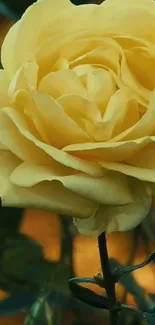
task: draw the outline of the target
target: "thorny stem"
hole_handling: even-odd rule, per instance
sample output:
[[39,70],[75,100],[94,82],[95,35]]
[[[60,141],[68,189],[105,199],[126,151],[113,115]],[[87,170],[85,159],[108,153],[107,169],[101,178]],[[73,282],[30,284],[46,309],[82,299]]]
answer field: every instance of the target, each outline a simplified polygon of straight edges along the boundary
[[110,318],[110,324],[113,325],[118,325],[118,313],[116,309],[115,311],[116,303],[115,284],[115,282],[112,273],[111,273],[109,260],[106,242],[106,235],[104,231],[98,238],[98,242],[100,258],[102,269],[103,276],[105,285],[105,289],[107,294],[109,308]]

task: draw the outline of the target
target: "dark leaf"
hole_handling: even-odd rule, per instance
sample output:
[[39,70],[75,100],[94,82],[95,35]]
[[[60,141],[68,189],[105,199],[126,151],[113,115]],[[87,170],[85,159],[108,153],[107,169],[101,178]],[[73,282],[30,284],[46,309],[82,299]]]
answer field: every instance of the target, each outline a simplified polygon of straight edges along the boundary
[[15,237],[11,237],[6,239],[4,243],[3,249],[1,253],[0,262],[0,267],[1,273],[7,276],[18,278],[19,280],[28,278],[29,274],[31,278],[33,276],[33,272],[35,272],[35,266],[43,260],[43,251],[42,246],[37,243],[25,235],[19,234]]
[[148,295],[153,302],[155,302],[155,294],[153,293],[149,293]]
[[148,325],[147,321],[144,319],[143,315],[137,312],[126,310],[128,311],[122,310],[119,315],[119,325]]
[[143,314],[143,315],[145,319],[148,323],[150,325],[155,325],[155,311],[153,312],[148,312],[150,313],[146,312]]
[[96,294],[96,293],[89,289],[76,284],[77,283],[71,282],[69,282],[69,286],[71,291],[74,296],[75,297],[81,301],[96,308],[107,309],[108,311],[108,302],[106,297]]
[[66,265],[60,263],[56,263],[44,260],[38,265],[38,270],[35,275],[33,282],[38,289],[43,289],[46,291],[56,291],[68,296],[70,294],[69,289],[68,283],[70,276],[70,268]]
[[[36,303],[37,299],[38,299],[39,293],[27,292],[20,292],[16,294],[13,294],[4,299],[5,300],[0,301],[0,316],[6,316],[14,314],[18,312],[26,311],[27,310],[31,308],[34,303]],[[70,309],[70,298],[69,296],[65,296],[58,292],[54,291],[53,291],[48,295],[47,300],[51,307],[52,308],[66,308],[68,305]]]
[[19,19],[26,9],[29,6],[34,2],[37,0],[26,0],[22,1],[16,0],[3,0],[1,1],[0,2],[0,14],[1,12],[4,16],[8,16],[9,18],[14,20]]
[[0,244],[2,245],[5,239],[8,237],[16,235],[19,231],[20,224],[23,216],[23,211],[22,209],[14,208],[10,208],[0,207]]
[[37,298],[37,294],[24,292],[25,293],[19,293],[15,295],[11,295],[9,296],[5,299],[1,301],[0,302],[0,316],[6,316],[14,314],[20,312],[25,311],[25,309],[30,308],[34,302]]

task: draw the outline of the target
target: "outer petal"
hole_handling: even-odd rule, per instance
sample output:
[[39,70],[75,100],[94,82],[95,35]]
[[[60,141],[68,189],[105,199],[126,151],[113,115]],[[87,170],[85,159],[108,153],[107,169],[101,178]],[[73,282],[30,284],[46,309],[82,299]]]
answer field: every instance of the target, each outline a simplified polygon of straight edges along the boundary
[[9,83],[6,77],[4,70],[0,70],[0,109],[4,107],[8,104],[8,89]]
[[[128,164],[119,163],[115,162],[100,162],[101,166],[108,169],[109,170],[116,171],[126,175],[131,176],[143,181],[146,181],[154,183],[155,181],[155,169],[153,165],[152,167],[150,162],[150,166],[144,163],[144,166],[143,163],[141,167],[141,165],[136,167]],[[141,158],[141,154],[140,152],[139,158]],[[148,157],[147,157],[148,159],[150,158]]]
[[135,202],[127,205],[121,206],[99,206],[91,217],[86,219],[74,219],[74,222],[80,233],[89,236],[97,237],[99,235],[104,231],[110,232],[119,231],[127,231],[137,226],[147,215],[149,211],[151,204],[152,199],[151,192],[149,194],[146,184],[140,183],[142,182],[133,181],[133,187],[134,191],[133,193]]
[[[101,167],[95,162],[96,163],[89,161],[85,161],[81,159],[70,155],[56,148],[51,145],[49,145],[36,138],[31,131],[25,119],[25,116],[21,113],[9,107],[7,107],[0,112],[1,118],[8,116],[10,120],[12,125],[16,127],[19,135],[21,135],[32,143],[35,147],[39,147],[40,148],[42,152],[46,153],[47,155],[48,156],[52,158],[61,164],[65,166],[70,167],[76,170],[90,174],[94,176],[101,176],[105,174],[102,167]],[[9,148],[11,151],[13,148],[13,144],[11,140],[11,145]],[[15,146],[16,147],[17,143]],[[37,158],[38,160],[38,155]]]
[[[155,26],[154,17],[155,19],[155,4],[153,0],[140,0],[136,1],[132,0],[107,0],[102,3],[100,7],[103,7],[106,12],[107,9],[107,30],[118,33],[127,34],[142,38],[150,41],[154,43],[155,39],[153,31]],[[135,23],[131,23],[132,20]]]
[[82,155],[88,159],[92,158],[92,154],[102,165],[102,162],[111,161],[119,162],[122,161],[126,161],[128,160],[139,151],[141,150],[147,145],[155,142],[155,136],[148,136],[140,138],[134,140],[115,142],[106,141],[108,142],[91,143],[83,144],[78,145],[78,144],[68,146],[62,149],[66,152],[75,154],[75,152],[77,157],[78,155],[82,158]]
[[0,196],[2,200],[2,205],[4,206],[27,207],[38,208],[47,210],[61,214],[65,214],[77,217],[87,218],[92,214],[96,207],[96,204],[91,201],[84,199],[68,190],[59,182],[44,182],[32,187],[27,188],[23,188],[13,185],[10,180],[10,176],[14,169],[20,164],[20,160],[10,153],[9,152],[1,151],[0,160]]
[[43,0],[35,3],[28,8],[19,22],[18,22],[11,28],[6,37],[2,47],[2,63],[9,77],[13,75],[23,62],[27,61],[28,57],[33,57],[38,42],[44,38],[43,33],[50,25],[52,20],[64,10],[67,10],[73,7],[73,4],[68,0],[50,1],[52,0]]
[[11,176],[11,182],[15,185],[22,187],[31,187],[39,183],[44,181],[48,181],[52,182],[57,181],[61,182],[66,188],[79,195],[82,197],[101,204],[110,204],[114,205],[125,204],[133,202],[134,198],[132,196],[129,185],[125,176],[118,173],[107,173],[106,171],[104,177],[93,177],[89,175],[82,173],[78,173],[63,166],[51,162],[50,166],[37,165],[32,163],[24,162],[14,170]]
[[[155,3],[152,1],[148,1],[148,5],[144,0],[141,5],[139,2],[133,5],[133,1],[113,2],[114,0],[105,2],[102,6],[92,5],[75,6],[69,1],[65,0],[57,1],[45,0],[37,2],[28,8],[19,23],[11,29],[6,38],[2,48],[2,59],[3,65],[10,77],[14,74],[21,64],[34,56],[38,45],[48,36],[56,35],[57,33],[66,35],[71,32],[88,30],[92,29],[94,34],[113,33],[118,33],[129,34],[150,41],[155,42],[155,36],[154,32],[155,28]],[[134,20],[134,24],[130,23]],[[26,38],[26,42],[22,41]]]

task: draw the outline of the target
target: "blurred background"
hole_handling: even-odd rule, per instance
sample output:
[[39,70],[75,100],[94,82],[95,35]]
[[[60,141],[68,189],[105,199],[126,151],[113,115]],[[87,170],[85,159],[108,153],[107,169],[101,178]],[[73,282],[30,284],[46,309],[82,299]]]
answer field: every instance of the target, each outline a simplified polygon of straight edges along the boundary
[[[54,316],[52,324],[56,325],[67,324],[73,325],[92,324],[108,324],[107,314],[94,310],[88,309],[86,305],[80,305],[70,297],[68,290],[68,279],[73,275],[82,277],[95,275],[101,271],[96,240],[79,235],[73,227],[71,218],[65,217],[61,217],[45,212],[37,210],[27,210],[0,208],[0,286],[2,289],[0,292],[0,325],[19,325],[24,324],[24,320],[26,316],[26,311],[30,309],[32,303],[37,299],[37,295],[33,297],[32,280],[32,272],[30,278],[25,278],[27,268],[36,265],[40,265],[40,273],[35,283],[36,287],[42,289],[47,279],[56,285],[49,288],[54,292],[49,301],[50,311]],[[123,265],[136,264],[142,262],[151,252],[155,251],[155,199],[150,214],[143,224],[131,232],[111,234],[108,238],[108,248],[110,256],[117,265]],[[122,277],[121,283],[117,285],[117,299],[133,306],[137,306],[142,309],[152,308],[155,303],[155,266],[152,264],[140,270],[135,271],[132,275]],[[0,1],[0,47],[8,30],[14,22],[18,20],[27,7],[35,1],[29,0],[7,0],[5,1]],[[26,325],[43,324],[49,324],[45,316],[39,324],[39,320],[32,322],[26,321]],[[75,0],[71,1],[77,5],[94,1],[90,1]],[[27,288],[28,297],[23,295],[23,288]],[[103,294],[102,289],[95,288],[96,291]],[[42,246],[36,246],[38,242]],[[96,0],[98,4],[102,1]],[[11,292],[11,296],[7,294]]]

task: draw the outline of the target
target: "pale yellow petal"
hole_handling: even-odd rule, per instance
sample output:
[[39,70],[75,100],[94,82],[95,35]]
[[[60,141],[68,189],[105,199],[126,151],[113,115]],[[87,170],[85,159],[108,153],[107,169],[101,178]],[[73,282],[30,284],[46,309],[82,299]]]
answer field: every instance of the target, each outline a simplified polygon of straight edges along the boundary
[[[10,77],[15,73],[22,63],[33,57],[34,58],[37,47],[43,39],[50,36],[63,33],[67,34],[82,30],[83,31],[92,29],[94,34],[113,33],[122,33],[131,35],[155,42],[155,37],[154,33],[155,25],[155,4],[153,3],[132,6],[127,5],[115,6],[111,3],[109,6],[107,0],[104,6],[91,5],[75,6],[69,1],[65,0],[57,1],[45,0],[34,3],[26,12],[18,24],[8,35],[3,45],[2,54],[2,61],[7,73]],[[130,23],[134,20],[134,24]],[[22,39],[26,39],[25,43]]]
[[89,100],[96,103],[100,109],[101,113],[103,114],[109,101],[111,96],[113,95],[116,90],[116,84],[114,79],[112,75],[109,71],[102,69],[93,69],[87,72],[86,85]]
[[105,41],[99,46],[91,51],[80,56],[75,59],[71,61],[70,67],[73,68],[79,65],[88,64],[93,64],[93,65],[97,64],[104,67],[108,68],[114,72],[114,73],[119,74],[120,68],[119,61],[121,53],[121,49],[119,49],[118,45],[112,40],[106,39],[105,37]]
[[[55,213],[64,214],[81,218],[86,218],[90,216],[96,208],[95,204],[91,201],[84,199],[68,190],[59,182],[44,182],[35,186],[27,188],[21,188],[12,184],[10,180],[10,176],[13,171],[19,164],[21,161],[12,154],[8,152],[1,152],[0,157],[0,195],[2,202],[2,206],[18,207],[27,208],[38,208],[51,211]],[[31,175],[28,176],[31,178]]]
[[[49,35],[47,38],[43,39],[41,43],[37,45],[36,58],[40,68],[39,73],[42,78],[51,71],[58,71],[61,67],[62,61],[67,61],[68,66],[72,60],[81,55],[90,51],[100,45],[101,40],[102,41],[101,37],[96,39],[92,40],[93,31],[89,30],[85,30],[81,31],[78,30],[73,33],[64,34],[64,32],[59,35],[55,34],[52,36]],[[72,45],[74,41],[74,46]]]
[[103,160],[100,164],[102,167],[107,169],[108,170],[116,171],[126,175],[134,177],[142,181],[155,182],[155,169],[147,169],[147,167],[145,168],[137,167],[127,164],[123,163],[111,162],[103,162]]
[[76,154],[81,152],[85,152],[88,157],[93,154],[99,159],[108,160],[112,160],[119,161],[128,159],[132,157],[137,151],[141,149],[145,146],[154,141],[155,127],[154,119],[155,111],[155,92],[153,92],[152,97],[150,103],[146,112],[136,124],[119,135],[113,138],[109,142],[105,142],[76,145],[72,145],[62,149],[67,152],[76,152]]
[[129,159],[127,162],[130,165],[140,168],[150,169],[155,171],[155,143],[150,143],[152,144],[147,145],[140,151]]
[[107,106],[104,113],[102,121],[101,121],[94,126],[88,125],[87,126],[88,132],[95,140],[96,141],[100,141],[98,142],[109,140],[119,134],[119,135],[125,130],[126,130],[136,124],[139,120],[139,109],[137,101],[135,99],[130,91],[126,88],[122,89],[124,90],[119,90],[114,93],[111,97]]
[[21,160],[19,159],[9,151],[5,151],[1,150],[0,153],[0,197],[2,198],[9,190],[11,186],[9,178],[12,172],[21,162]]
[[151,92],[154,88],[155,82],[154,84],[153,75],[155,59],[155,56],[149,57],[148,58],[149,53],[147,50],[143,49],[132,49],[134,50],[126,51],[125,56],[123,56],[121,66],[121,79],[125,85],[129,87],[146,101],[150,101]]
[[18,34],[20,31],[20,25],[21,21],[18,21],[17,23],[12,26],[6,36],[1,48],[1,61],[6,74],[9,80],[10,78],[10,81],[12,77],[17,70],[20,66],[19,64],[17,69],[16,61],[15,56],[16,58],[16,45]]
[[[89,136],[81,129],[79,125],[66,114],[63,108],[60,104],[50,97],[42,93],[36,92],[35,91],[30,93],[23,91],[17,91],[13,98],[13,106],[18,108],[18,110],[25,114],[26,117],[28,117],[28,123],[31,127],[32,133],[47,144],[50,144],[59,148],[71,143],[79,143],[90,142]],[[39,132],[37,135],[35,131]]]
[[[38,45],[36,53],[36,59],[40,67],[39,74],[41,78],[50,72],[60,70],[62,69],[64,64],[71,68],[75,71],[80,66],[76,64],[77,60],[83,59],[85,58],[86,63],[88,67],[88,63],[86,58],[90,56],[94,53],[94,58],[95,56],[96,50],[102,46],[104,50],[105,55],[101,62],[101,54],[99,59],[103,67],[103,62],[108,64],[115,72],[119,72],[118,52],[121,54],[121,48],[116,41],[111,38],[103,38],[103,35],[97,31],[94,37],[94,31],[91,29],[81,30],[77,29],[72,33],[68,33],[62,32],[58,35],[50,35],[46,38]],[[108,60],[107,54],[112,55],[112,58]],[[116,57],[113,55],[117,53]]]
[[115,205],[131,203],[133,200],[131,192],[126,179],[124,176],[117,173],[107,173],[105,170],[105,176],[101,178],[92,177],[88,175],[79,173],[73,174],[70,170],[68,171],[62,166],[58,166],[51,163],[51,166],[43,166],[30,163],[24,162],[14,170],[12,174],[10,179],[13,184],[22,187],[30,187],[35,185],[43,181],[60,181],[64,186],[66,188],[79,195],[84,198],[88,199],[101,204],[117,204]]
[[[92,51],[101,46],[102,44],[105,48],[106,40],[105,41],[103,37],[98,37],[98,35],[94,36],[92,32],[83,30],[83,32],[77,31],[68,35],[67,34],[65,38],[63,34],[60,36],[58,44],[61,42],[61,47],[59,51],[59,54],[58,59],[55,64],[53,68],[55,70],[57,70],[59,65],[60,60],[66,58],[68,61],[70,66],[72,67],[75,60],[76,63],[77,58],[82,58],[86,56],[84,55],[90,55]],[[112,44],[112,39],[111,42]],[[74,42],[74,47],[73,45]]]
[[110,99],[103,117],[103,124],[111,126],[111,132],[110,136],[111,138],[121,133],[125,130],[131,127],[136,124],[139,120],[140,116],[139,115],[139,109],[138,104],[134,97],[128,88],[124,88],[123,90],[118,90]]
[[136,47],[131,50],[125,51],[125,54],[128,65],[130,69],[135,76],[138,81],[143,87],[147,89],[152,90],[155,88],[155,82],[154,78],[155,70],[155,49],[150,46],[146,47]]
[[33,161],[37,162],[50,164],[51,162],[51,158],[31,141],[29,140],[21,134],[16,126],[6,114],[1,110],[0,113],[0,146],[3,146],[2,145],[8,150],[14,154],[20,159],[24,161]]
[[76,95],[80,95],[86,98],[87,94],[85,87],[82,84],[76,73],[70,70],[61,70],[56,72],[52,72],[46,75],[41,81],[39,85],[38,90],[53,97],[55,99],[63,95],[71,94]]
[[89,159],[93,158],[100,162],[101,161],[124,161],[129,159],[140,150],[144,148],[147,145],[153,142],[155,142],[155,136],[151,136],[153,137],[145,137],[134,140],[126,141],[115,142],[109,141],[105,142],[81,144],[80,145],[76,144],[67,146],[68,147],[63,148],[63,151],[73,154],[76,154],[76,156],[83,157]]
[[81,129],[79,125],[66,114],[64,109],[63,108],[60,104],[50,97],[40,92],[34,92],[33,94],[33,98],[36,106],[36,110],[39,112],[40,118],[41,121],[44,122],[45,128],[47,130],[49,139],[53,142],[52,140],[55,136],[57,143],[59,140],[59,147],[61,148],[64,146],[68,144],[75,143],[81,143],[90,142],[91,140],[87,134]]
[[132,35],[136,37],[139,37],[148,41],[155,43],[155,39],[153,31],[155,27],[154,16],[155,18],[155,4],[153,0],[148,0],[150,1],[144,0],[140,1],[140,0],[136,1],[132,0],[108,0],[103,2],[101,6],[106,14],[107,22],[106,20],[107,30],[117,33],[119,32],[125,34]]
[[[68,22],[66,25],[66,17],[63,15],[57,19],[57,24],[53,28],[53,32],[58,33],[62,32],[62,26],[65,26],[64,31],[69,32],[69,31],[89,29],[91,28],[95,31],[99,33],[120,33],[126,34],[145,39],[145,40],[155,42],[155,37],[153,31],[155,28],[155,23],[154,19],[155,15],[155,6],[154,2],[146,4],[146,2],[139,5],[132,6],[124,4],[123,0],[119,6],[115,5],[111,2],[105,0],[102,6],[89,5],[77,6],[77,8],[72,11],[72,17],[68,17]],[[130,21],[134,21],[133,25]],[[80,18],[80,24],[78,23]]]
[[148,43],[145,39],[136,37],[133,35],[124,34],[120,34],[114,33],[115,34],[111,34],[112,39],[116,41],[121,47],[124,50],[129,50],[135,48],[141,48],[148,47],[153,49],[154,47],[154,45],[150,43]]
[[75,6],[68,0],[61,0],[57,1],[46,0],[40,1],[33,4],[26,10],[20,21],[15,24],[8,33],[2,47],[2,63],[7,75],[11,78],[12,76],[22,64],[28,60],[33,58],[37,46],[40,42],[49,32],[51,21],[53,21],[56,16],[60,15],[60,12],[66,11]]
[[76,122],[81,128],[87,132],[86,124],[89,120],[90,123],[94,125],[99,122],[101,121],[102,117],[101,118],[101,113],[97,106],[94,102],[92,102],[81,96],[69,95],[64,95],[66,96],[59,97],[57,101],[63,108],[66,114]]
[[8,81],[6,76],[4,70],[0,70],[0,109],[8,105],[8,93],[9,81]]
[[75,157],[56,148],[51,145],[46,144],[39,140],[30,132],[28,124],[26,123],[25,116],[20,112],[18,112],[13,109],[8,107],[8,108],[3,109],[3,113],[7,115],[17,127],[19,132],[20,133],[27,139],[31,141],[35,146],[40,148],[45,153],[63,165],[64,165],[88,174],[96,176],[100,176],[104,175],[103,169],[96,163],[94,162],[89,161],[85,161],[79,158]]
[[22,89],[17,91],[16,91],[12,97],[11,104],[11,106],[17,110],[17,112],[21,112],[25,117],[25,120],[28,124],[31,131],[33,135],[39,139],[44,141],[49,144],[50,143],[50,139],[48,133],[48,131],[45,125],[44,121],[41,117],[40,114],[37,109],[35,104],[31,93],[27,90]]
[[36,62],[30,62],[23,64],[20,68],[16,73],[14,77],[13,77],[9,86],[9,96],[12,97],[15,93],[15,92],[23,89],[28,91],[35,90],[37,86],[38,68],[38,66]]
[[155,108],[155,92],[154,90],[151,94],[150,102],[146,111],[142,117],[141,117],[137,123],[130,128],[124,131],[124,132],[117,136],[112,139],[111,141],[125,141],[137,139],[148,136],[151,136],[155,134],[155,124],[154,120]]
[[80,233],[87,236],[97,237],[104,231],[108,232],[121,231],[126,231],[130,230],[138,225],[147,215],[151,206],[151,202],[152,200],[151,195],[148,195],[146,185],[140,182],[133,180],[133,191],[134,201],[133,203],[121,206],[110,206],[100,205],[91,217],[86,219],[82,219],[74,218],[74,222]]

